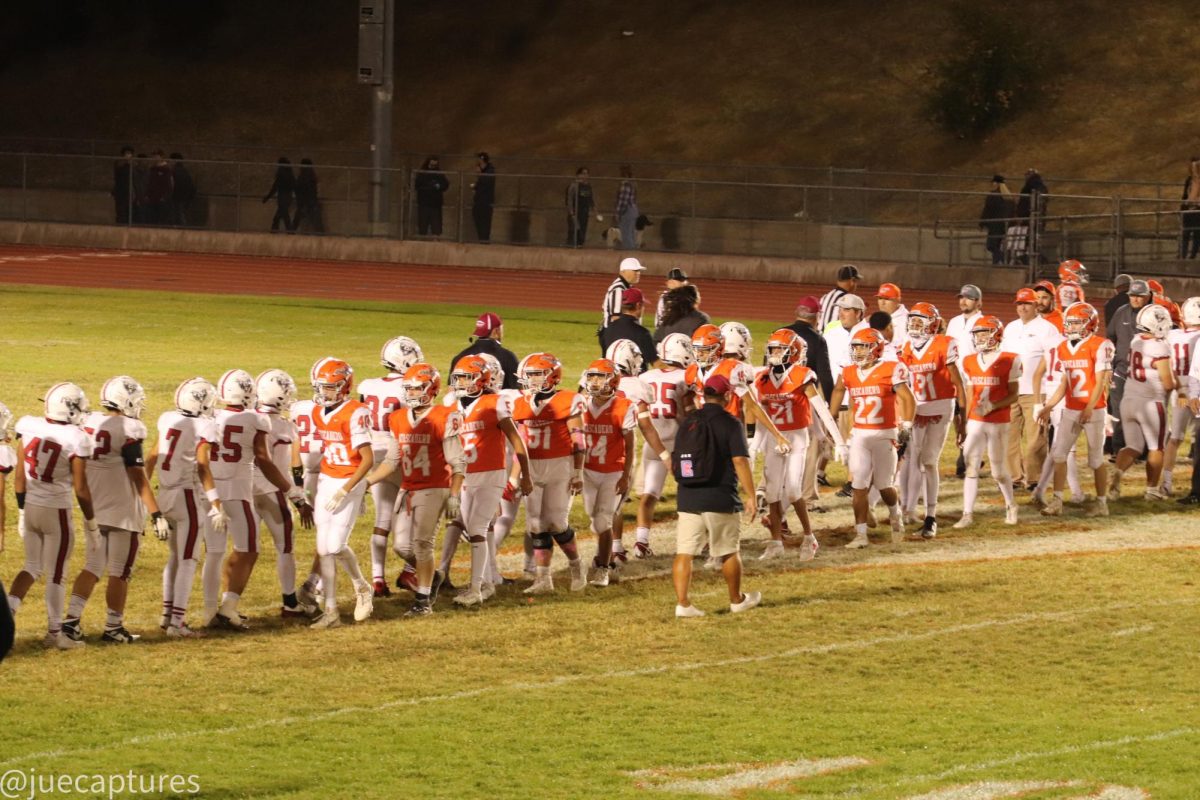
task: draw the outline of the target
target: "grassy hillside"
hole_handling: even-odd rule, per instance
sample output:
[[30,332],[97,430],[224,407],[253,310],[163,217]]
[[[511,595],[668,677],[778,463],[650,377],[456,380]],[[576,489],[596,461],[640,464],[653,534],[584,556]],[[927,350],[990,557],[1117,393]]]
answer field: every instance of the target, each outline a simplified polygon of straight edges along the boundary
[[[949,0],[917,2],[759,0],[734,4],[707,0],[647,0],[638,4],[599,0],[524,0],[515,3],[404,1],[398,30],[396,146],[417,151],[468,152],[484,147],[497,156],[520,154],[592,159],[673,159],[984,173],[1036,165],[1046,174],[1105,178],[1182,180],[1187,156],[1200,145],[1192,129],[1200,72],[1188,67],[1194,6],[1182,1],[1145,2],[1122,10],[1097,0],[1006,3],[1007,12],[1030,21],[1060,57],[1055,94],[1041,108],[981,142],[964,142],[939,131],[923,118],[918,99],[928,64],[951,44]],[[0,97],[22,113],[0,116],[0,134],[128,139],[143,145],[188,141],[315,145],[324,148],[362,148],[368,136],[368,89],[355,85],[356,21],[350,6],[334,15],[328,2],[225,4],[222,16],[154,17],[154,4],[109,7],[85,4],[91,25],[75,45],[41,48],[12,58],[0,74]],[[54,24],[34,17],[28,26]]]

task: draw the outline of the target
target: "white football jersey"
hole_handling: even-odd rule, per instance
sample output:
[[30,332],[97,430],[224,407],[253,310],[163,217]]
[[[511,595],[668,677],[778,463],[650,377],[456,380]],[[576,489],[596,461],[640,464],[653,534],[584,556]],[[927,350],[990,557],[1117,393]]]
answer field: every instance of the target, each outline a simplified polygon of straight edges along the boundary
[[77,426],[53,422],[39,417],[25,416],[18,421],[15,430],[21,440],[26,478],[26,502],[47,508],[68,509],[72,506],[73,476],[70,462],[72,458],[90,459],[92,452],[91,438]]
[[215,415],[215,440],[210,447],[210,465],[221,500],[252,500],[253,482],[254,441],[258,432],[269,434],[271,426],[265,416],[252,410],[241,410],[219,409]]
[[641,381],[647,386],[650,398],[648,404],[652,424],[665,444],[669,446],[673,441],[678,429],[679,400],[686,392],[685,369],[676,367],[669,366],[661,368],[651,369],[640,376]]
[[[292,421],[277,413],[258,412],[267,420],[270,427],[267,438],[267,444],[272,462],[285,478],[290,477],[292,445],[296,438],[296,427]],[[257,495],[274,493],[280,490],[268,480],[255,467],[254,472],[254,490]]]
[[159,476],[159,485],[163,488],[195,488],[197,484],[196,451],[202,441],[212,442],[215,438],[215,426],[212,418],[188,416],[176,410],[163,413],[157,423],[158,436],[156,469]]
[[100,525],[140,532],[144,526],[146,512],[143,503],[128,474],[122,448],[143,442],[147,436],[146,426],[142,421],[119,415],[112,415],[101,412],[92,412],[84,419],[83,428],[92,440],[92,456],[87,465],[87,478],[97,521]]
[[292,404],[288,415],[296,427],[301,461],[307,471],[314,472],[320,469],[321,458],[323,443],[317,432],[313,415],[316,405],[312,400],[300,400]]
[[390,437],[388,423],[391,413],[398,409],[405,409],[405,392],[402,382],[402,376],[393,374],[385,377],[365,379],[359,385],[358,390],[362,400],[367,406],[370,412],[370,420],[373,446],[377,447]]
[[1123,396],[1158,402],[1164,401],[1167,393],[1157,369],[1157,364],[1170,358],[1170,351],[1166,341],[1147,337],[1140,334],[1134,336],[1130,344],[1129,359],[1129,370]]
[[0,444],[0,474],[6,475],[12,472],[16,465],[16,457],[15,452],[12,446],[7,444]]
[[1189,374],[1196,355],[1196,349],[1200,344],[1200,329],[1195,330],[1173,329],[1168,333],[1166,341],[1170,349],[1172,368],[1181,392],[1185,396],[1189,396],[1186,379]]
[[645,402],[648,406],[653,399],[648,386],[641,377],[635,376],[622,376],[619,381],[618,389],[618,393],[630,401],[636,406],[637,403]]

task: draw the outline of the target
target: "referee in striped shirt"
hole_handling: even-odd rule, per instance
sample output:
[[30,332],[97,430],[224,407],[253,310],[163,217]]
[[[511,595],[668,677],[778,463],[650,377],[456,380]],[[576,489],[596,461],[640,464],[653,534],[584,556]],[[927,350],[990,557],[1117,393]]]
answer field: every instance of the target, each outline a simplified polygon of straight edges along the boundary
[[823,334],[832,323],[838,320],[838,302],[844,295],[856,293],[862,277],[855,265],[845,265],[839,268],[837,275],[836,287],[821,298],[818,322],[816,330]]
[[604,328],[621,315],[622,297],[623,292],[639,282],[641,274],[645,268],[636,257],[625,257],[618,265],[618,276],[607,289],[602,308],[602,321],[596,332],[598,340],[601,345],[601,353],[604,353],[603,341],[602,337]]

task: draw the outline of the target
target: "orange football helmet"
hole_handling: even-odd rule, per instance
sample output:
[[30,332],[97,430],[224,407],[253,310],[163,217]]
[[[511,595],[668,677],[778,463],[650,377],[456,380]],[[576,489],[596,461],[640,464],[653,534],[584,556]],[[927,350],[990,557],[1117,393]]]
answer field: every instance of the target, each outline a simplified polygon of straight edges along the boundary
[[977,320],[972,327],[971,332],[976,350],[983,352],[991,352],[999,348],[1003,332],[1003,324],[997,317],[990,315],[984,315]]
[[618,389],[620,382],[620,375],[616,364],[608,359],[597,359],[591,363],[583,375],[583,386],[585,393],[592,397],[605,398],[612,396]]
[[478,355],[468,355],[460,358],[454,367],[450,377],[450,386],[458,395],[468,397],[476,397],[482,394],[488,389],[492,379],[491,369],[486,360]]
[[938,334],[942,326],[942,321],[939,310],[933,304],[925,302],[917,302],[910,308],[907,326],[907,331],[910,338],[919,343],[926,341],[931,337]]
[[1164,287],[1162,283],[1155,279],[1148,279],[1146,283],[1155,297],[1166,297]]
[[860,367],[869,366],[879,361],[883,357],[886,341],[881,332],[873,328],[864,328],[853,335],[850,344],[851,360]]
[[1094,334],[1098,327],[1099,316],[1095,308],[1086,302],[1080,302],[1072,305],[1065,311],[1063,321],[1064,334],[1068,340],[1075,342]]
[[427,363],[419,363],[412,366],[405,372],[401,383],[404,389],[406,405],[411,409],[419,409],[431,406],[436,398],[440,390],[440,375],[435,367]]
[[338,405],[349,397],[353,386],[353,371],[349,364],[343,360],[332,357],[326,357],[317,362],[313,367],[312,374],[314,393],[314,402],[326,408]]
[[797,363],[804,364],[806,355],[806,344],[803,339],[790,329],[782,328],[771,334],[765,345],[765,353],[768,366],[776,366],[789,367]]
[[553,354],[545,352],[529,354],[522,361],[518,368],[518,380],[521,386],[527,391],[535,394],[555,391],[561,382],[562,376],[562,364]]
[[1058,267],[1058,277],[1060,282],[1067,283],[1076,283],[1082,285],[1089,283],[1089,278],[1087,268],[1078,260],[1070,259],[1060,263]]
[[692,337],[692,345],[693,353],[696,363],[706,366],[716,363],[721,357],[724,351],[725,338],[720,328],[712,324],[704,324],[695,330]]

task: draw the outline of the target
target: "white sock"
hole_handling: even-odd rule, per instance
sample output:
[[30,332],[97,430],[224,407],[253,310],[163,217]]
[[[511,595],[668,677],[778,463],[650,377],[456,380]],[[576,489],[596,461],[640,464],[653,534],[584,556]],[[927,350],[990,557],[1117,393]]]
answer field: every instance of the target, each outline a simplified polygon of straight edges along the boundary
[[[622,540],[618,539],[614,539],[612,549],[614,553],[626,553],[625,548]],[[642,541],[639,537],[638,541]],[[646,541],[648,544],[648,537]]]
[[551,578],[551,568],[548,566],[542,566],[538,565],[540,566],[536,566],[536,575],[538,579],[547,578]]
[[856,536],[866,536],[868,527],[866,523],[856,523],[854,527]]
[[373,533],[371,539],[371,548],[372,580],[385,580],[386,559],[388,548],[388,536],[375,533]]
[[964,515],[973,514],[974,507],[977,499],[979,481],[978,477],[972,477],[969,475],[964,478],[963,495],[963,511]]
[[119,612],[109,608],[107,611],[105,630],[115,630],[123,626],[123,612]]
[[1068,485],[1072,492],[1072,495],[1077,498],[1082,498],[1084,494],[1080,481],[1078,465],[1073,453],[1067,462],[1067,479]]
[[67,619],[78,619],[82,616],[87,600],[79,595],[72,594],[69,603],[67,610]]
[[486,535],[487,561],[484,573],[488,581],[494,584],[499,584],[503,580],[498,567],[498,562],[497,543],[495,537],[491,535]]
[[488,565],[488,546],[486,541],[474,541],[470,543],[471,551],[471,589],[479,589],[484,581],[485,569]]
[[998,480],[997,483],[1004,500],[1006,508],[1014,506],[1014,493],[1012,479],[1006,479],[1004,480]]
[[423,586],[419,585],[418,588],[417,593],[421,595],[428,596],[432,593],[432,585],[425,585]]
[[198,565],[196,559],[187,559],[180,562],[177,568],[172,593],[172,608],[171,615],[173,624],[177,625],[185,619],[190,593],[193,585],[195,572]]
[[238,604],[240,600],[240,594],[228,591],[226,591],[222,598],[220,606],[220,613],[227,617],[232,618],[237,612]]
[[324,589],[325,612],[330,613],[336,613],[337,606],[336,589],[337,559],[335,555],[321,555],[320,560],[321,579]]
[[[896,519],[900,514],[899,504],[893,505],[886,505],[890,519]],[[784,516],[786,519],[786,508],[784,511]]]
[[22,604],[22,599],[8,594],[7,599],[10,612],[14,615],[16,614]]
[[311,591],[315,592],[320,585],[321,577],[319,573],[315,572],[310,572],[304,584],[304,587]]
[[172,552],[168,557],[162,573],[162,589],[163,605],[162,612],[163,616],[169,618],[173,610],[174,588],[175,578],[178,571],[179,563]]
[[[940,476],[938,468],[936,467],[925,470],[923,474],[924,482],[926,516],[932,517],[936,517],[937,504],[940,487]],[[915,507],[915,497],[912,505]]]
[[289,595],[294,593],[296,589],[296,574],[297,570],[295,557],[293,553],[281,553],[277,553],[277,574],[281,589],[282,595]]
[[636,541],[643,544],[649,544],[649,527],[638,526],[636,529]]
[[206,552],[201,577],[205,609],[215,610],[218,606],[220,601],[220,591],[222,575],[223,551]]
[[[61,630],[63,618],[63,610],[66,599],[66,588],[63,584],[47,581],[45,591],[45,599],[48,621],[48,631],[57,632]],[[21,601],[17,601],[18,607]]]
[[1173,472],[1169,469],[1164,469],[1161,479],[1161,485],[1169,491],[1173,489]]
[[338,561],[350,576],[356,589],[360,589],[366,582],[355,553],[349,547],[345,547],[335,556]]

